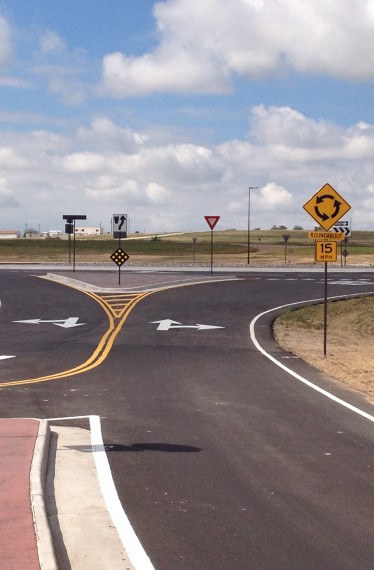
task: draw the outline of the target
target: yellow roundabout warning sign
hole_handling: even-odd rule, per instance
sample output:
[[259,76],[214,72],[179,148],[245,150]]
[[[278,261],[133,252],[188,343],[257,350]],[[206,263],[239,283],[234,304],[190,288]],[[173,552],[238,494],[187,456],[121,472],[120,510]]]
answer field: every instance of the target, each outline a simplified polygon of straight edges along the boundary
[[326,183],[321,189],[316,192],[312,198],[305,203],[303,207],[323,229],[328,230],[345,214],[349,211],[351,207],[344,199],[330,184]]

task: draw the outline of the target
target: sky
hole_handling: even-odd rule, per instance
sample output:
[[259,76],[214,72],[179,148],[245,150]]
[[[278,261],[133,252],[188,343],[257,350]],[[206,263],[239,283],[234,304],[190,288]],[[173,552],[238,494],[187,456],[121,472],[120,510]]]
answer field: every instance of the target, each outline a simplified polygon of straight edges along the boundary
[[315,228],[315,221],[302,206],[327,182],[352,206],[346,218],[354,230],[374,230],[374,0],[164,0],[0,0],[0,229],[63,230],[63,215],[87,215],[87,220],[76,225],[99,226],[110,232],[113,213],[127,213],[130,232],[152,233],[210,230],[203,216],[220,215],[216,230],[247,229],[250,202],[250,228],[270,229],[274,226]]

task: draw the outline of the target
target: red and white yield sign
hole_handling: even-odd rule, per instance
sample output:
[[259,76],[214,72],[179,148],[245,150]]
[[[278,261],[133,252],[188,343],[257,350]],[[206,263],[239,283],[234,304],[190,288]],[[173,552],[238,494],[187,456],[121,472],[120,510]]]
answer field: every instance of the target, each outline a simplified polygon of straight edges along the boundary
[[213,230],[220,218],[220,216],[204,216],[204,217],[208,224],[211,230]]

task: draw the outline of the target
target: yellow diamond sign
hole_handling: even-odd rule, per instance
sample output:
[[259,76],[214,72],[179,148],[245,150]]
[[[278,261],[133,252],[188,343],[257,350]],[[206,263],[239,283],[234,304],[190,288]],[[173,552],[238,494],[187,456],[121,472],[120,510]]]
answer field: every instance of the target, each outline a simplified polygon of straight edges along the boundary
[[328,230],[345,214],[349,211],[351,207],[338,193],[330,184],[326,183],[303,207],[314,219],[320,226],[326,230]]

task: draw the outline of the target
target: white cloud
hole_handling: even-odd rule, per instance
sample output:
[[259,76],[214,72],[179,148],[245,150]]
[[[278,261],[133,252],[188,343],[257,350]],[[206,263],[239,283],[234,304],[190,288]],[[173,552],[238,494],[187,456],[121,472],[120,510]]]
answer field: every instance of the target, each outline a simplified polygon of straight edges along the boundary
[[105,159],[101,155],[97,153],[87,152],[83,152],[77,153],[70,154],[66,156],[61,160],[61,164],[64,171],[68,172],[79,173],[84,173],[96,171],[100,171],[104,167],[105,163]]
[[40,48],[43,53],[51,53],[65,49],[65,43],[63,39],[57,33],[53,31],[47,30],[42,35],[40,39]]
[[10,88],[18,88],[27,89],[31,87],[30,83],[24,79],[22,79],[17,77],[7,76],[0,76],[0,86]]
[[146,193],[148,197],[152,203],[160,204],[164,204],[168,198],[171,198],[170,193],[166,188],[158,184],[154,183],[150,183],[147,187]]
[[89,89],[87,84],[84,83],[84,77],[87,75],[90,68],[85,54],[82,50],[76,49],[70,50],[61,36],[55,32],[50,30],[46,30],[40,35],[38,48],[33,54],[33,62],[29,67],[29,71],[33,76],[45,81],[48,87],[49,92],[60,97],[65,104],[69,106],[81,106],[86,100]]
[[148,135],[140,132],[136,132],[127,127],[121,127],[117,125],[111,120],[103,116],[97,116],[92,119],[89,128],[79,128],[78,135],[82,144],[89,148],[93,147],[97,149],[99,146],[104,150],[109,151],[134,152],[148,140]]
[[78,83],[80,82],[73,81],[63,77],[52,76],[49,80],[49,88],[50,92],[54,94],[61,95],[64,102],[65,103],[70,106],[78,106],[82,104],[86,99],[86,91],[83,86]]
[[265,107],[263,104],[252,108],[251,134],[259,141],[263,143],[284,145],[286,147],[310,148],[315,147],[330,147],[332,142],[341,137],[342,133],[342,129],[333,124],[323,120],[316,121],[307,118],[301,113],[289,107]]
[[40,224],[45,229],[62,227],[62,215],[67,208],[87,215],[90,225],[98,225],[100,220],[107,229],[114,210],[129,213],[134,229],[152,231],[206,229],[204,215],[221,215],[220,227],[247,228],[248,185],[259,186],[252,193],[252,227],[270,228],[274,225],[313,227],[313,222],[301,207],[325,182],[329,182],[352,206],[351,215],[355,228],[371,227],[374,187],[374,125],[362,122],[345,129],[324,121],[314,121],[291,108],[258,106],[253,108],[250,120],[249,140],[229,140],[223,144],[207,146],[190,143],[173,144],[174,132],[171,128],[168,141],[164,130],[163,139],[157,140],[150,131],[139,132],[118,124],[104,116],[94,118],[90,124],[65,133],[41,130],[3,133],[0,149],[0,179],[2,183],[2,206],[3,226],[22,229],[25,221],[36,227]]
[[374,76],[374,52],[372,48],[372,40],[374,32],[374,12],[372,0],[304,0],[300,3],[293,0],[245,0],[205,0],[199,3],[188,0],[170,0],[156,3],[154,9],[160,44],[151,52],[135,57],[118,52],[106,55],[103,60],[102,77],[102,90],[105,94],[120,98],[153,92],[220,93],[229,91],[234,74],[250,78],[283,72],[288,66],[304,73],[324,74],[350,80],[372,80]]
[[147,94],[151,92],[162,92],[166,91],[188,93],[198,92],[207,94],[212,93],[222,93],[228,91],[228,85],[222,81],[222,69],[218,67],[207,57],[203,65],[201,60],[197,66],[192,53],[180,50],[165,54],[161,51],[138,58],[129,57],[117,52],[104,57],[103,64],[103,74],[102,93],[117,97]]
[[28,163],[26,159],[18,152],[16,148],[12,148],[3,146],[5,147],[0,147],[0,163],[3,171],[10,171],[14,169],[22,170],[27,167]]
[[19,207],[19,203],[15,198],[13,192],[8,183],[7,179],[4,177],[0,177],[0,203],[1,207],[13,209]]
[[271,210],[279,212],[283,210],[288,210],[292,204],[293,198],[292,193],[285,188],[273,182],[270,182],[260,189],[258,193],[253,192],[253,203],[262,210]]

